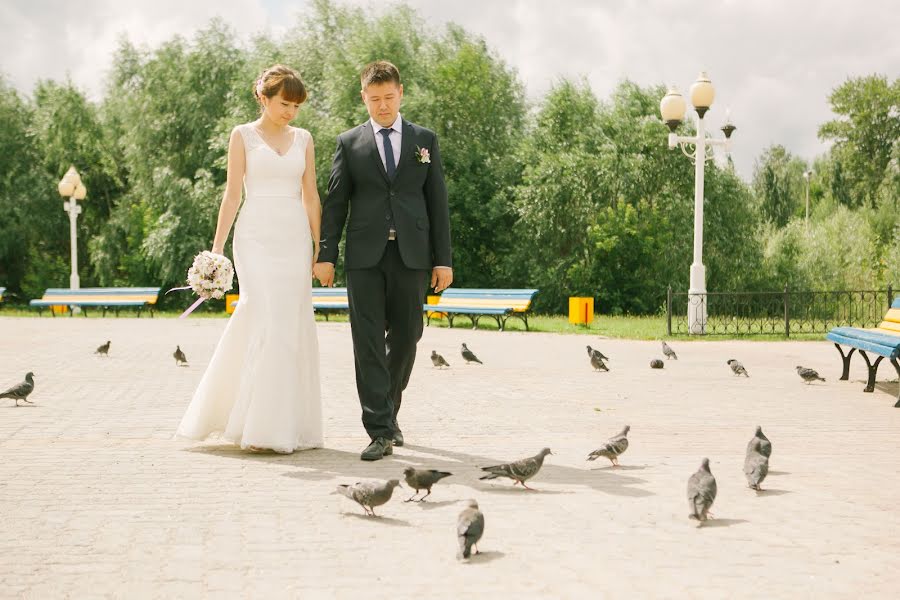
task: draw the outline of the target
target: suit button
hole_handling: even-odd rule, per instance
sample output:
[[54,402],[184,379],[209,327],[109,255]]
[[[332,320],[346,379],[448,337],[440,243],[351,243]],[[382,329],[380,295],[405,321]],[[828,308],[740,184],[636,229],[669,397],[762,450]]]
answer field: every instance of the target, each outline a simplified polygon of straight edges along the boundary
[[390,214],[386,214],[385,217],[385,218],[388,222],[389,220],[390,222],[391,216]]
[[390,197],[392,198],[396,196],[396,193],[393,191],[390,192]]

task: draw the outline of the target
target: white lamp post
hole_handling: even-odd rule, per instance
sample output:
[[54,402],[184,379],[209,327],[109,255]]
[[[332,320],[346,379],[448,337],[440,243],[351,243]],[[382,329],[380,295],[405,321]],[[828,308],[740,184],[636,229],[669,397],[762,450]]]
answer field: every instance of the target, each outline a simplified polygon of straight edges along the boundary
[[[730,123],[730,119],[726,116],[726,124],[721,128],[725,136],[723,140],[707,139],[703,117],[713,103],[715,91],[705,72],[702,71],[690,89],[691,102],[697,113],[697,127],[696,136],[678,136],[675,131],[685,117],[686,105],[685,100],[675,88],[671,88],[660,104],[661,115],[670,130],[668,140],[669,148],[681,147],[683,153],[695,162],[695,198],[693,262],[690,269],[690,280],[688,310],[689,333],[694,334],[704,334],[707,317],[705,268],[702,261],[704,190],[704,172],[705,162],[713,158],[711,148],[717,146],[723,146],[726,152],[730,152],[731,142],[730,137],[736,128]],[[694,146],[694,151],[688,151],[688,146]]]
[[74,166],[71,166],[57,186],[61,196],[69,198],[64,204],[64,210],[69,213],[70,225],[71,259],[70,289],[79,289],[80,285],[78,273],[77,250],[77,216],[83,211],[76,201],[86,198],[86,189],[81,180],[80,176]]

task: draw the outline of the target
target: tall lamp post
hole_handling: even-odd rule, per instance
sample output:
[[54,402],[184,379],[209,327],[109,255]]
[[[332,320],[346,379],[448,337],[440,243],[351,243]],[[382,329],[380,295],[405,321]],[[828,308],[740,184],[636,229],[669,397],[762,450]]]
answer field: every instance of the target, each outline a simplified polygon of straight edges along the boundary
[[[684,98],[675,88],[671,88],[660,103],[660,109],[663,120],[669,128],[668,144],[670,149],[680,146],[683,153],[695,162],[695,197],[693,262],[690,269],[690,280],[688,310],[688,324],[690,334],[704,334],[707,316],[705,268],[702,261],[704,190],[704,169],[706,161],[713,158],[712,147],[723,146],[726,152],[730,152],[731,144],[731,135],[736,128],[726,116],[726,124],[721,129],[725,135],[724,139],[707,139],[705,127],[704,116],[713,103],[715,91],[705,72],[701,72],[697,79],[690,88],[691,103],[697,114],[696,136],[680,136],[674,133],[685,117],[686,105]],[[694,147],[693,151],[688,150],[689,145]]]
[[809,201],[810,183],[810,179],[813,172],[812,170],[806,170],[803,174],[806,184],[806,218],[805,222],[807,229],[809,222]]
[[80,176],[74,166],[71,166],[58,185],[59,194],[68,199],[64,204],[64,210],[69,214],[70,224],[71,259],[70,289],[79,289],[80,283],[78,272],[77,249],[77,216],[82,212],[82,208],[75,202],[86,198],[86,189],[81,180]]

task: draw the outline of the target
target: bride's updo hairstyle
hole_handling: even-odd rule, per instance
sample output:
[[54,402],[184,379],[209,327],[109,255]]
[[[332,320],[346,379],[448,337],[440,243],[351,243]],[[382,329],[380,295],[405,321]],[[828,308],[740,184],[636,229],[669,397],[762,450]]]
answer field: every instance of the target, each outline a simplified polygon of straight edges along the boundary
[[296,71],[284,65],[276,64],[265,70],[254,84],[253,93],[262,110],[262,97],[272,98],[280,92],[286,101],[301,104],[307,100],[307,92],[300,76]]

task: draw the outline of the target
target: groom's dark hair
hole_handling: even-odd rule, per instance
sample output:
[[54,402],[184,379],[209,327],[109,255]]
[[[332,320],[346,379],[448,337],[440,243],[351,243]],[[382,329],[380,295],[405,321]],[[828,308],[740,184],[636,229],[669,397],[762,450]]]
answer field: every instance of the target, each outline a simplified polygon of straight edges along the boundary
[[362,72],[360,77],[362,89],[365,90],[369,85],[374,84],[393,82],[399,86],[401,83],[399,71],[395,65],[385,60],[378,60],[367,65]]

